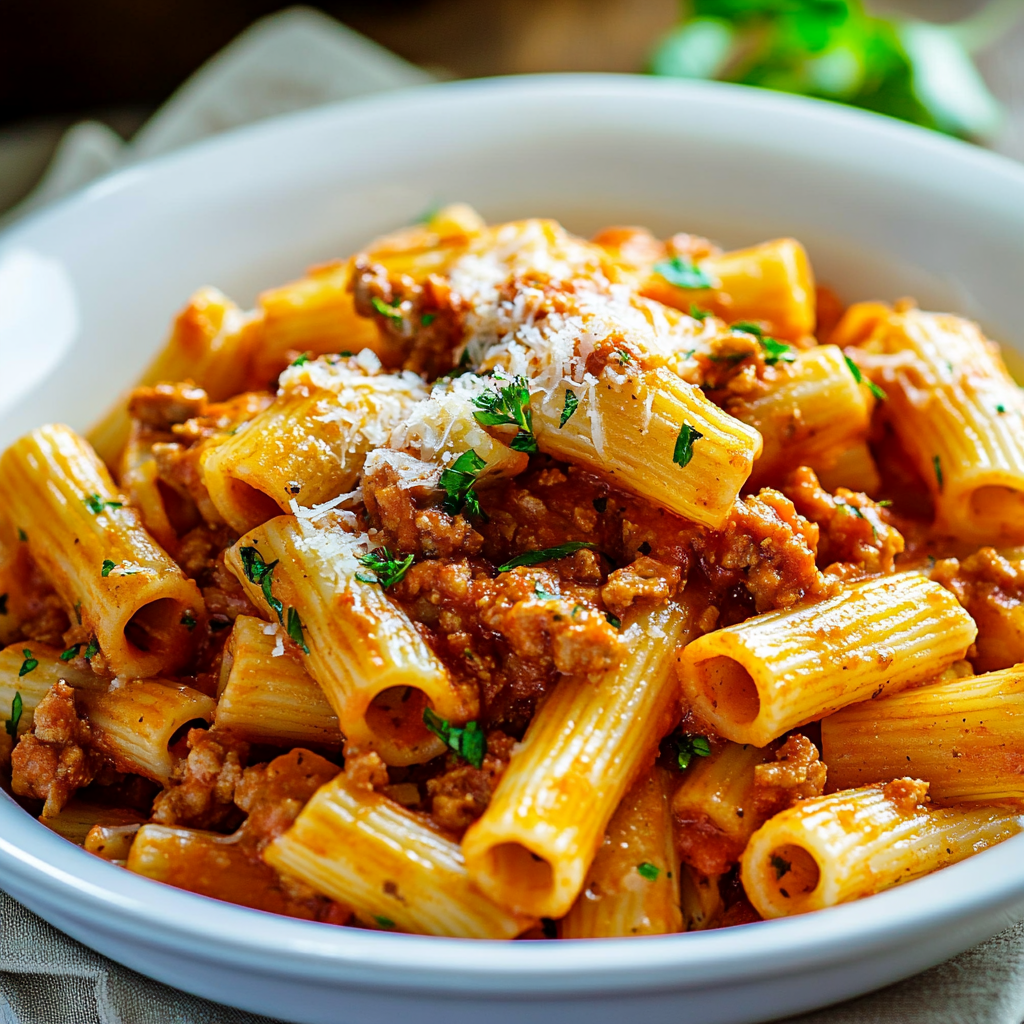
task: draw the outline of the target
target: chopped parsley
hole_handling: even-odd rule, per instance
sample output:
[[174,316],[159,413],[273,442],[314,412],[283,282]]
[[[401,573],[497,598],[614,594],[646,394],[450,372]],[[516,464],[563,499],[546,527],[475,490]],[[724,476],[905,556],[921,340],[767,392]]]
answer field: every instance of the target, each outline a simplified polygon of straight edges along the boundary
[[757,339],[764,353],[764,361],[766,365],[773,366],[780,362],[790,363],[795,361],[796,354],[791,346],[770,336],[765,335],[762,329],[758,324],[747,321],[739,321],[731,325],[731,329],[752,335]]
[[189,632],[192,632],[197,624],[197,620],[191,610],[187,610],[180,621],[180,624],[185,626]]
[[84,656],[87,661],[90,660],[98,654],[100,650],[97,639],[94,636],[90,641],[84,653]]
[[8,593],[3,593],[5,594],[0,594],[0,614],[4,615],[8,614],[7,605],[8,597]]
[[16,740],[18,727],[23,711],[23,700],[20,692],[16,692],[12,701],[11,714],[5,725],[6,731],[12,740]]
[[619,349],[614,352],[617,357],[621,365],[625,365],[631,362],[631,356],[629,352],[623,349]]
[[883,499],[876,502],[879,507],[891,507],[893,503],[891,499]]
[[302,366],[310,362],[310,357],[308,353],[303,353],[294,360],[290,365],[293,367],[297,367]]
[[560,595],[553,594],[547,591],[537,582],[535,582],[534,589],[534,596],[541,600],[555,600],[559,599]]
[[115,563],[109,559],[105,559],[102,564],[101,569],[101,575],[103,578],[107,578],[115,567]]
[[27,542],[28,538],[26,533],[23,529],[19,527],[17,532],[19,541],[23,542]]
[[695,304],[690,304],[689,314],[692,318],[702,322],[709,316],[711,315],[710,311],[705,310],[698,308]]
[[480,506],[478,496],[473,488],[478,474],[487,464],[474,450],[470,449],[462,454],[451,466],[441,472],[439,483],[446,495],[443,504],[445,511],[452,515],[457,515],[465,507],[472,514],[482,518],[487,518]]
[[673,455],[673,461],[683,469],[690,463],[693,456],[693,446],[696,441],[702,439],[704,435],[688,424],[682,423],[675,445]]
[[81,606],[82,602],[80,600],[75,603],[74,608],[77,624],[82,625]]
[[688,289],[708,289],[714,286],[710,277],[687,257],[676,255],[670,259],[657,262],[652,268],[654,273],[661,277],[668,283],[676,287]]
[[61,653],[60,658],[61,662],[67,662],[76,657],[82,645],[79,643],[73,645]]
[[616,629],[621,629],[621,620],[616,616],[609,612],[605,612],[606,621]]
[[430,325],[436,318],[437,314],[432,312],[422,314],[421,319],[421,325],[425,327]]
[[82,500],[92,513],[98,515],[107,508],[119,508],[123,507],[123,503],[118,501],[111,501],[103,499],[98,493],[92,493]]
[[1006,408],[1004,404],[1000,403],[995,406],[997,414],[1006,414]]
[[299,614],[294,607],[288,607],[286,630],[289,636],[300,648],[307,656],[310,652],[304,638],[304,631],[302,622]]
[[844,360],[855,380],[859,384],[866,384],[870,392],[877,400],[881,401],[886,400],[886,393],[875,383],[865,378],[860,368],[849,356],[844,354]]
[[524,552],[498,567],[498,573],[505,572],[517,567],[534,565],[563,558],[568,556],[583,548],[593,548],[597,546],[591,542],[570,541],[560,545],[533,551]]
[[698,735],[684,735],[677,736],[675,741],[677,764],[680,770],[686,770],[690,765],[694,755],[705,757],[710,755],[711,751],[710,743],[706,737]]
[[563,409],[560,416],[559,427],[563,428],[575,412],[579,405],[579,400],[577,396],[571,389],[567,389],[564,402]]
[[653,863],[645,861],[636,866],[636,870],[645,880],[654,882],[659,876],[662,870]]
[[386,916],[380,915],[374,915],[374,920],[381,928],[390,929],[395,927],[395,922]]
[[364,555],[359,558],[360,563],[374,574],[373,577],[356,572],[356,578],[365,583],[380,584],[382,588],[387,588],[401,581],[413,562],[414,556],[410,553],[403,558],[399,558],[391,553],[387,547],[380,547]]
[[537,444],[533,433],[528,382],[524,376],[515,376],[496,390],[489,389],[472,401],[476,409],[473,417],[484,426],[512,425],[520,428],[509,446],[514,450],[529,453],[537,452]]
[[39,662],[33,655],[31,649],[22,649],[24,660],[19,670],[19,678],[28,674],[38,667]]
[[283,625],[283,603],[272,594],[272,584],[273,572],[280,560],[275,560],[271,563],[265,563],[258,550],[254,547],[242,547],[239,552],[245,576],[251,583],[260,586],[264,597],[269,607],[277,614],[279,620]]
[[403,321],[403,315],[399,307],[390,305],[375,295],[371,300],[372,306],[378,313],[390,320],[400,323]]
[[463,727],[454,726],[427,706],[423,713],[423,720],[428,729],[437,736],[454,752],[476,768],[480,768],[487,749],[486,738],[476,721],[471,721]]
[[770,859],[770,864],[775,869],[776,881],[780,881],[782,877],[790,871],[792,866],[790,862],[786,860],[777,854],[773,854]]
[[940,457],[939,455],[934,455],[932,461],[939,492],[942,493],[944,486],[944,480]]

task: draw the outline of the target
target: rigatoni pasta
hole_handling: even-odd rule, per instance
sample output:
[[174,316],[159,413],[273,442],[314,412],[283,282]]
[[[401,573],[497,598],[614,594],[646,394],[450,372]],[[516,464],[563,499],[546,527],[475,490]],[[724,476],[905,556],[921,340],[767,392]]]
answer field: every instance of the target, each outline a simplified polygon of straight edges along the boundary
[[[209,287],[196,292],[138,387],[85,440],[63,425],[42,426],[0,453],[0,774],[28,811],[86,851],[147,878],[214,899],[336,926],[491,940],[650,936],[723,927],[829,907],[915,879],[1021,832],[1024,621],[1024,520],[1024,403],[992,344],[966,319],[865,302],[843,313],[794,238],[728,251],[684,232],[663,240],[638,227],[610,227],[588,242],[539,217],[491,226],[457,203],[261,295],[250,313]],[[818,338],[817,295],[828,298]]]

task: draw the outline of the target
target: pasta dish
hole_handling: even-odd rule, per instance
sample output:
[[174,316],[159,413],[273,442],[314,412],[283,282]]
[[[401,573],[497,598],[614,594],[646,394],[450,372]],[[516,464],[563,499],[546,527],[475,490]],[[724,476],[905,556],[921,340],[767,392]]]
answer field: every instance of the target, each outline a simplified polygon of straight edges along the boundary
[[249,312],[209,286],[193,294],[143,378],[86,437],[55,423],[20,437],[0,459],[0,778],[24,809],[60,835],[125,869],[214,899],[329,924],[452,937],[546,939],[652,935],[730,926],[813,911],[871,895],[961,860],[1021,832],[1024,801],[1024,395],[977,324],[905,301],[844,304],[815,280],[805,249],[791,238],[726,252],[694,234],[659,240],[643,228],[609,227],[587,241],[542,218],[488,226],[473,209],[456,204],[262,296]]

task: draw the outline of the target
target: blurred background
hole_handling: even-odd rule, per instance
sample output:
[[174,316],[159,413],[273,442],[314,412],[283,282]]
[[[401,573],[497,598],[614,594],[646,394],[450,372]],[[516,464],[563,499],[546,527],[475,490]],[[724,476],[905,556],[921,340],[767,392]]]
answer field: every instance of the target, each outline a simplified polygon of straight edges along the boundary
[[[887,4],[852,0],[593,0],[337,0],[312,5],[441,79],[551,71],[607,71],[714,77],[850,102],[971,139],[1024,160],[1024,0],[901,0]],[[0,35],[0,213],[28,194],[45,170],[65,129],[83,117],[101,121],[127,140],[186,79],[254,21],[290,5],[263,0],[3,0],[3,31]]]

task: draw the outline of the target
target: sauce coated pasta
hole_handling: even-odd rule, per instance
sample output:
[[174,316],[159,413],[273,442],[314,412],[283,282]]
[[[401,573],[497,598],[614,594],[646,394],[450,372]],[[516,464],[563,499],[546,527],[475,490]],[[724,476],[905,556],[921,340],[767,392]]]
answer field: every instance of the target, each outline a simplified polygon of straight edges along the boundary
[[974,854],[1022,831],[1024,784],[1024,397],[975,323],[903,302],[843,305],[815,281],[805,250],[790,238],[727,253],[691,234],[659,240],[641,228],[608,228],[586,242],[547,219],[491,225],[459,204],[262,296],[248,313],[210,287],[195,293],[141,383],[85,438],[59,423],[38,428],[0,455],[0,761],[5,787],[49,828],[127,870],[210,897],[329,924],[457,937],[545,939],[649,935],[748,924],[866,897]]

